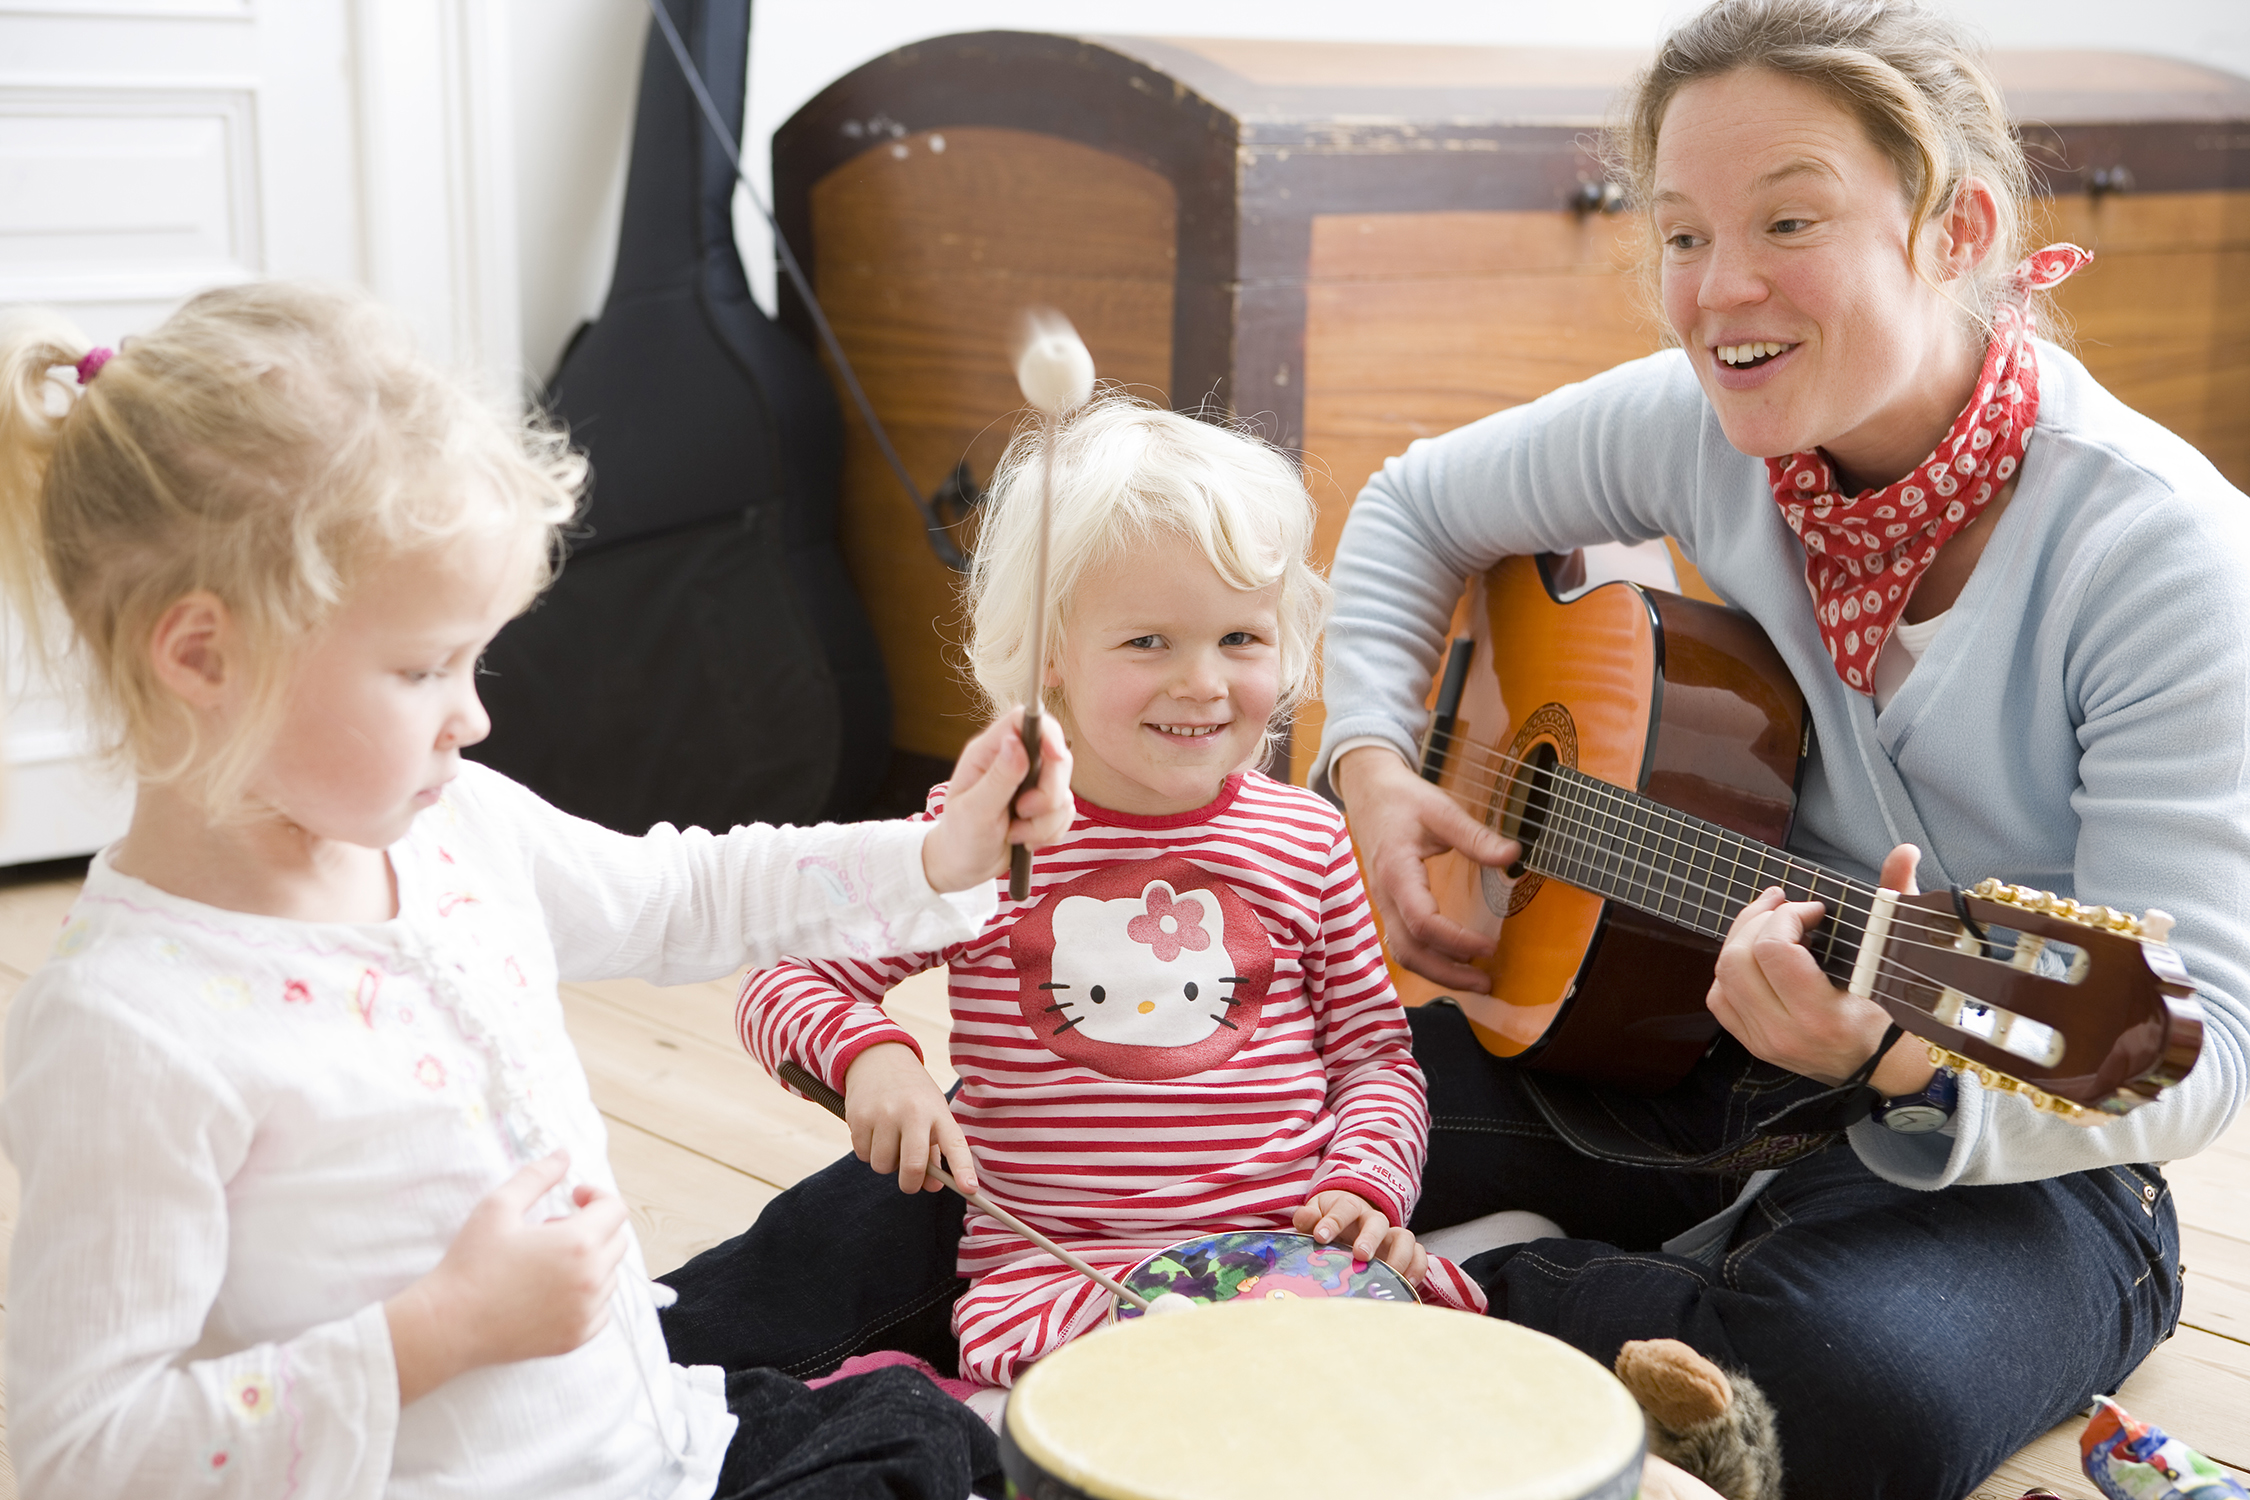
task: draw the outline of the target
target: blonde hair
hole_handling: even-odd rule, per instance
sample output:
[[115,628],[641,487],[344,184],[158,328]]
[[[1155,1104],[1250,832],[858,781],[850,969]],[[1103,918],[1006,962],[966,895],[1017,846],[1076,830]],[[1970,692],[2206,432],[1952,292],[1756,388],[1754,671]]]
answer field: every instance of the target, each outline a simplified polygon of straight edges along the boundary
[[[586,467],[558,433],[508,417],[417,356],[403,323],[362,292],[274,281],[198,295],[152,332],[135,336],[76,393],[67,381],[89,344],[60,314],[28,308],[0,314],[0,568],[22,625],[42,658],[74,668],[106,752],[144,784],[180,783],[215,817],[235,816],[278,719],[292,665],[365,573],[391,559],[497,522],[524,539],[526,604],[551,575],[558,527],[574,514]],[[202,743],[193,711],[158,681],[151,661],[151,635],[171,604],[201,589],[224,603],[243,642],[249,708],[222,743]],[[50,595],[67,613],[75,639],[58,647],[40,629]]]
[[[1165,532],[1196,542],[1222,580],[1245,591],[1281,584],[1278,612],[1280,695],[1273,718],[1278,722],[1311,691],[1331,587],[1306,561],[1317,512],[1296,467],[1287,456],[1244,431],[1155,407],[1115,392],[1104,392],[1059,426],[1056,438],[1045,632],[1051,661],[1062,645],[1071,599],[1087,573]],[[1045,441],[1041,428],[1029,425],[1010,442],[991,481],[965,594],[971,630],[968,659],[972,677],[995,713],[1013,704],[1030,678],[1031,615]]]
[[1666,37],[1653,63],[1632,85],[1625,127],[1611,143],[1639,204],[1653,204],[1657,145],[1667,107],[1685,85],[1747,69],[1762,69],[1808,82],[1856,118],[1869,139],[1891,162],[1909,209],[1908,262],[1918,277],[1935,286],[1921,254],[1922,230],[1949,209],[1963,181],[1975,177],[1992,189],[1999,230],[1992,250],[1970,281],[1964,311],[1986,327],[2024,250],[2024,208],[2033,192],[2028,162],[2006,115],[2002,95],[1963,34],[1942,16],[1900,0],[1719,0]]

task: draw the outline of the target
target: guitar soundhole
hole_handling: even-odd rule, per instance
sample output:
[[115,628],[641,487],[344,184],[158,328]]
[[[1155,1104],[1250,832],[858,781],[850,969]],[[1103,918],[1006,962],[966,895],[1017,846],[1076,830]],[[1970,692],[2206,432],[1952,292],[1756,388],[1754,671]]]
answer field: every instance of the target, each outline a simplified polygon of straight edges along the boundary
[[[1543,886],[1543,877],[1529,866],[1543,832],[1553,799],[1554,770],[1558,767],[1576,768],[1577,756],[1576,728],[1566,707],[1552,702],[1534,711],[1522,724],[1509,751],[1509,764],[1515,769],[1496,784],[1488,818],[1492,826],[1522,847],[1522,856],[1505,872],[1514,881],[1507,893],[1505,916],[1513,916],[1525,908]],[[1497,909],[1495,880],[1488,871],[1484,893],[1488,906]]]

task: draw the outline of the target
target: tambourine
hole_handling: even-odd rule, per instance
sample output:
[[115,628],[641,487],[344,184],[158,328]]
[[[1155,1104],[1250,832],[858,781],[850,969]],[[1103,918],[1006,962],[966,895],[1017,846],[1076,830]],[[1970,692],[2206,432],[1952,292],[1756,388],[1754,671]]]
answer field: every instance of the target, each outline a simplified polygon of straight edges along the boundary
[[[1150,1300],[1174,1292],[1200,1304],[1224,1303],[1246,1298],[1266,1300],[1351,1298],[1414,1304],[1419,1300],[1411,1286],[1386,1263],[1356,1261],[1346,1245],[1324,1245],[1309,1236],[1283,1231],[1227,1231],[1188,1239],[1149,1256],[1119,1279],[1126,1288]],[[1127,1321],[1143,1316],[1143,1310],[1113,1296],[1109,1321]]]
[[1501,1320],[1433,1307],[1363,1298],[1259,1298],[1253,1293],[1184,1316],[1140,1318],[1097,1330],[1029,1367],[1011,1390],[999,1442],[1010,1495],[1033,1500],[1294,1500],[1317,1495],[1411,1496],[1416,1500],[1631,1500],[1640,1486],[1645,1440],[1641,1409],[1609,1371],[1561,1341]]

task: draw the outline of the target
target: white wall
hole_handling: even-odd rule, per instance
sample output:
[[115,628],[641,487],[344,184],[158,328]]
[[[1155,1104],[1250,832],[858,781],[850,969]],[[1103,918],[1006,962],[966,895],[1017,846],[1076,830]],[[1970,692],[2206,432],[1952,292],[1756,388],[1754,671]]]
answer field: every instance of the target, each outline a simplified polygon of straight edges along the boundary
[[[754,9],[745,161],[765,192],[771,132],[832,79],[907,42],[956,32],[997,29],[1508,45],[1652,46],[1668,24],[1694,11],[1701,0],[1580,0],[1564,5],[1517,0],[1297,0],[1139,0],[1128,7],[1113,0],[768,0]],[[510,0],[517,41],[514,55],[525,368],[536,377],[547,375],[572,328],[599,309],[613,249],[646,13],[643,0]],[[2171,54],[2250,76],[2250,3],[2226,0],[1938,0],[1936,4],[2002,48],[2113,49]],[[738,208],[739,238],[754,287],[771,307],[772,258],[761,223]]]

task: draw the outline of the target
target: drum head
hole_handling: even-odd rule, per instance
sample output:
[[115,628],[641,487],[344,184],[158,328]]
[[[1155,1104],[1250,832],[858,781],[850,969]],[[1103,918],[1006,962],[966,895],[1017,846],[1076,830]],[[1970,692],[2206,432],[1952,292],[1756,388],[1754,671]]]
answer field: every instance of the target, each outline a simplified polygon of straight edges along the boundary
[[1012,1494],[1040,1500],[1303,1500],[1316,1496],[1413,1496],[1417,1500],[1629,1500],[1638,1490],[1645,1432],[1638,1405],[1607,1370],[1558,1340],[1502,1321],[1443,1309],[1346,1299],[1242,1301],[1103,1328],[1035,1364],[1017,1381],[1007,1406],[1000,1444]]
[[[1151,1256],[1119,1279],[1129,1289],[1151,1299],[1166,1292],[1179,1293],[1199,1303],[1219,1303],[1244,1298],[1268,1300],[1356,1298],[1412,1304],[1419,1300],[1410,1285],[1394,1270],[1382,1262],[1355,1262],[1347,1246],[1323,1245],[1309,1236],[1277,1231],[1228,1231],[1185,1240]],[[1142,1309],[1113,1298],[1112,1320],[1121,1321],[1142,1317]]]

